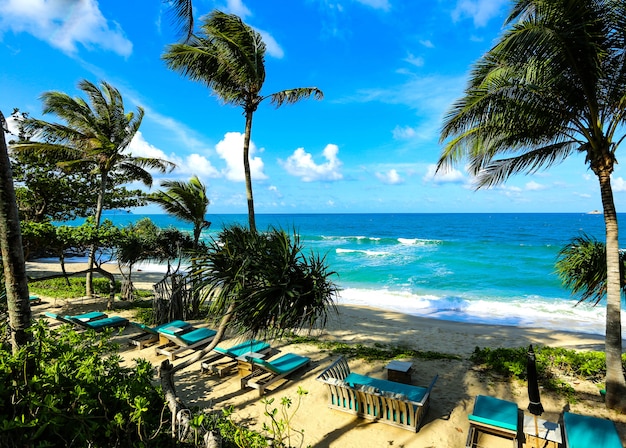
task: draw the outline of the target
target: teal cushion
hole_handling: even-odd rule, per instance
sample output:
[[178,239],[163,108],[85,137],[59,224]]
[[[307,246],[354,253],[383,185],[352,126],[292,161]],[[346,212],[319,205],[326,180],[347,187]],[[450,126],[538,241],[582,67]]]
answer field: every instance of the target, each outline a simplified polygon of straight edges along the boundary
[[228,348],[215,347],[215,351],[222,354],[226,355],[232,358],[236,358],[250,352],[253,353],[260,353],[265,351],[269,349],[270,345],[266,342],[256,340],[252,339],[254,340],[249,340]]
[[428,389],[424,387],[410,385],[371,377],[354,373],[351,373],[343,380],[352,387],[356,387],[357,385],[374,387],[383,393],[385,392],[400,395],[406,397],[409,401],[420,402],[424,397],[428,391]]
[[110,327],[114,327],[126,325],[128,323],[128,319],[118,316],[111,316],[106,318],[88,322],[82,322],[87,326],[94,329],[98,329]]
[[169,322],[165,324],[162,324],[154,328],[157,332],[169,335],[179,335],[181,329],[186,329],[192,326],[186,322],[178,320],[174,320],[176,321]]
[[201,342],[205,340],[209,340],[215,336],[217,332],[213,330],[205,328],[199,328],[186,333],[175,336],[186,344],[191,345]]
[[598,448],[622,448],[623,446],[621,442],[614,423],[609,420],[565,412],[563,418],[564,430],[568,444],[568,448],[587,448],[591,447]]
[[518,407],[516,403],[488,396],[478,395],[476,398],[473,412],[469,416],[469,420],[513,431],[517,431],[518,423]]
[[286,374],[296,370],[310,362],[310,358],[291,353],[287,353],[273,360],[267,361],[260,359],[252,358],[254,363],[263,367],[267,370],[280,375]]
[[[80,320],[85,322],[107,317],[106,313],[100,312],[88,312],[90,313],[79,314],[81,315],[76,315],[68,316],[74,319]],[[68,317],[67,315],[66,318]]]

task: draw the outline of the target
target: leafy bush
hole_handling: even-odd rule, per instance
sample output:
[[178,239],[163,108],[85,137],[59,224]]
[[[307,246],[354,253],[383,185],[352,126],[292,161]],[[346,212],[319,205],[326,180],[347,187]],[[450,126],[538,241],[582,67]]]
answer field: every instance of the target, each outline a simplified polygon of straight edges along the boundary
[[[66,299],[85,296],[85,277],[69,277],[70,286],[64,278],[58,278],[33,282],[29,282],[29,292],[32,294],[41,295],[47,297],[59,299]],[[105,296],[109,294],[109,286],[108,279],[96,277],[93,278],[93,293]],[[119,291],[121,286],[119,281],[116,281],[116,291]]]
[[65,325],[57,329],[49,329],[43,320],[33,324],[33,343],[15,353],[0,350],[0,446],[9,447],[83,446],[100,447],[144,447],[150,442],[150,446],[172,446],[167,429],[161,432],[161,418],[169,413],[164,412],[164,400],[159,389],[152,384],[154,373],[152,365],[144,360],[137,360],[134,367],[122,367],[116,351],[118,346],[110,341],[110,333],[100,334],[93,332],[77,333]]

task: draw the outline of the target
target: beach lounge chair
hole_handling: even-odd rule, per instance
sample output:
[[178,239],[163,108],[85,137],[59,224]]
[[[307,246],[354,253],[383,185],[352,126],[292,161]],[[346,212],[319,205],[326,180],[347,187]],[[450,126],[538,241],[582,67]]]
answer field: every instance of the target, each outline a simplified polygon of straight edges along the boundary
[[130,321],[130,325],[139,329],[142,330],[142,333],[129,337],[129,345],[136,345],[138,350],[140,350],[149,345],[159,341],[159,330],[169,327],[175,327],[183,329],[192,329],[192,325],[184,321],[177,320],[152,327],[139,323]]
[[251,387],[258,390],[261,397],[269,385],[271,389],[275,389],[279,387],[287,381],[286,377],[309,364],[311,359],[307,357],[291,353],[287,353],[275,359],[266,361],[262,359],[246,356],[246,358],[253,366],[252,373],[246,376],[241,379],[241,388]]
[[44,312],[46,316],[59,321],[63,323],[68,323],[73,325],[77,325],[73,320],[78,320],[82,322],[89,322],[106,318],[109,316],[105,313],[101,312],[92,312],[69,316],[69,315],[62,316],[54,313],[48,312]]
[[29,297],[29,301],[30,305],[39,304],[41,303],[41,299],[39,296],[35,295],[30,295]]
[[606,419],[565,412],[563,415],[563,429],[565,440],[565,448],[587,448],[591,447],[598,448],[622,448],[623,446],[614,423]]
[[128,319],[118,316],[110,316],[94,320],[84,320],[70,316],[64,316],[81,328],[95,330],[97,333],[105,329],[110,328],[124,327],[130,323]]
[[432,390],[438,378],[438,374],[433,377],[428,387],[419,386],[376,378],[351,372],[345,357],[341,356],[320,374],[316,379],[326,385],[329,393],[329,402],[328,407],[364,418],[415,432],[419,430],[429,408]]
[[156,353],[162,355],[166,356],[172,361],[185,352],[202,348],[211,342],[217,333],[214,329],[202,328],[183,329],[171,326],[167,326],[158,330],[159,335],[163,336],[169,341],[156,347]]
[[466,448],[473,448],[481,445],[480,438],[484,435],[490,435],[510,439],[513,447],[517,447],[518,443],[518,427],[521,414],[516,403],[494,397],[482,395],[476,397],[472,414],[468,415],[470,426],[466,444]]
[[229,348],[225,348],[218,346],[213,349],[213,353],[201,363],[201,372],[207,372],[209,371],[222,377],[231,372],[237,365],[237,358],[248,354],[252,356],[255,354],[261,354],[265,355],[271,351],[271,347],[269,343],[252,339],[237,344]]

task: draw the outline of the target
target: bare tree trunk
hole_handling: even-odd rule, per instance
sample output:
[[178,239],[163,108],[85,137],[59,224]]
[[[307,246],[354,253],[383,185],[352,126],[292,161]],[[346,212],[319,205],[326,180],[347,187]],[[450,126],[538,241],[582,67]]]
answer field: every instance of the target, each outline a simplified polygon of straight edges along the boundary
[[216,347],[223,337],[234,309],[234,302],[229,308],[226,314],[222,319],[218,328],[217,333],[213,340],[209,345],[189,359],[175,366],[167,360],[162,362],[158,371],[161,384],[165,397],[166,402],[172,415],[172,434],[177,435],[176,425],[182,426],[183,430],[177,432],[184,435],[188,434],[190,427],[190,422],[189,415],[183,412],[187,408],[183,402],[177,396],[174,379],[174,374],[200,360]]
[[[95,211],[95,225],[96,231],[100,226],[102,213],[104,206],[104,201],[107,185],[107,179],[108,173],[104,171],[100,173],[101,179],[100,186],[100,190],[98,194],[96,210]],[[92,297],[93,293],[93,271],[95,260],[96,245],[92,244],[89,249],[87,273],[86,276],[86,297]]]
[[29,300],[29,294],[22,243],[21,232],[11,167],[4,131],[6,123],[4,117],[0,111],[0,172],[0,242],[7,298],[11,344],[14,353],[29,342],[31,336],[27,331],[31,324],[31,312]]
[[618,234],[618,224],[610,179],[610,172],[603,171],[598,175],[600,184],[606,230],[607,282],[606,330],[605,341],[606,365],[607,370],[606,379],[606,406],[610,409],[618,410],[622,413],[626,412],[626,382],[622,366],[621,297],[620,268]]

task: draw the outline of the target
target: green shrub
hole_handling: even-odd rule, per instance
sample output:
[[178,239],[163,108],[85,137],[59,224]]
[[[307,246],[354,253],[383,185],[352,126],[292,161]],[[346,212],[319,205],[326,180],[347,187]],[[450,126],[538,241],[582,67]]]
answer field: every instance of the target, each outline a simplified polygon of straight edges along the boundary
[[154,372],[151,363],[138,359],[134,367],[123,367],[116,352],[118,346],[110,341],[110,333],[100,334],[91,331],[79,334],[66,325],[52,330],[42,320],[33,325],[33,344],[16,352],[0,351],[0,447],[86,446],[97,447],[144,447],[151,437],[150,446],[172,446],[165,422],[165,432],[161,431],[161,418],[168,415],[160,389],[153,385]]
[[[40,295],[47,297],[59,299],[66,299],[80,297],[85,295],[86,283],[85,277],[69,277],[70,286],[68,285],[65,278],[58,278],[38,281],[34,281],[29,282],[29,291],[31,294]],[[109,284],[108,279],[100,277],[93,277],[93,293],[105,296],[109,294]],[[116,291],[120,291],[121,285],[119,281],[116,281]]]

